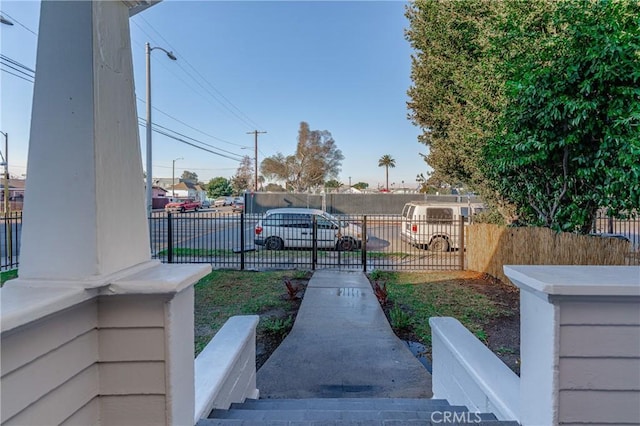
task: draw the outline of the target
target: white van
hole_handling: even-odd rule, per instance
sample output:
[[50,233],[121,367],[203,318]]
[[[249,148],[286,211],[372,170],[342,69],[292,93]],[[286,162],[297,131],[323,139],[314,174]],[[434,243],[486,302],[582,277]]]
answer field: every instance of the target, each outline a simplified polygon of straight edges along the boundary
[[312,248],[314,231],[313,224],[315,220],[317,232],[316,247],[322,249],[336,249],[348,251],[361,247],[362,243],[362,231],[359,226],[337,218],[321,210],[302,208],[280,208],[267,211],[264,217],[260,219],[255,227],[255,235],[254,240],[255,244],[270,250],[280,250],[286,248]]
[[474,215],[485,209],[484,203],[439,203],[423,201],[415,201],[405,204],[402,213],[401,239],[406,242],[417,247],[439,252],[445,252],[459,247],[459,234],[460,220],[463,220],[465,226],[469,224]]

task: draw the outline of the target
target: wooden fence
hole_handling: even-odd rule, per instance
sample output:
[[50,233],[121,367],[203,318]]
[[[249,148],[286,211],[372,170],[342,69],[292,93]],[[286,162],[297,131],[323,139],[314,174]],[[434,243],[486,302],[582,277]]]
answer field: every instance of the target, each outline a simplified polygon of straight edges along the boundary
[[568,233],[557,233],[547,228],[519,227],[504,227],[487,224],[473,224],[468,227],[467,264],[468,269],[487,273],[505,282],[509,282],[503,271],[503,265],[619,265],[638,264],[638,253],[631,253],[631,244],[626,240]]

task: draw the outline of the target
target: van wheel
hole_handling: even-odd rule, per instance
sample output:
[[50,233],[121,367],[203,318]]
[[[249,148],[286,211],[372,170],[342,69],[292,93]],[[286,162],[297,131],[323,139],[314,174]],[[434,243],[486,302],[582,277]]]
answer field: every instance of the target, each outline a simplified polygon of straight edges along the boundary
[[436,237],[431,240],[431,243],[429,244],[429,248],[431,251],[438,252],[448,252],[450,247],[449,248],[449,243],[447,239],[443,237]]
[[269,250],[279,250],[283,249],[284,245],[283,241],[280,238],[276,237],[269,237],[265,242],[265,248]]
[[355,241],[351,238],[343,238],[339,240],[337,245],[337,249],[341,251],[350,251],[354,249],[356,245]]

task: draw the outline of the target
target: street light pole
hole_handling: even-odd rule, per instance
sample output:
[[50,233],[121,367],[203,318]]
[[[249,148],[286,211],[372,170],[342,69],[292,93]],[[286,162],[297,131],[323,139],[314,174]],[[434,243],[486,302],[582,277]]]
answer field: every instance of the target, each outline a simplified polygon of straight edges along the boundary
[[175,162],[179,160],[183,160],[185,158],[180,157],[173,160],[172,171],[172,198],[175,198]]
[[150,61],[151,51],[155,49],[159,49],[165,52],[170,59],[175,61],[177,59],[172,52],[170,52],[160,47],[150,47],[148,41],[145,45],[146,61],[146,190],[147,216],[150,216],[152,209],[152,126],[151,113],[152,109],[151,104],[151,68]]

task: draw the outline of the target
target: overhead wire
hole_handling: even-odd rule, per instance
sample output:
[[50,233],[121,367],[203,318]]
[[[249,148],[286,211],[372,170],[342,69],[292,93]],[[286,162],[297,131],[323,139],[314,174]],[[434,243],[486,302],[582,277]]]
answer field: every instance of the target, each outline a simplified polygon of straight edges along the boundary
[[[32,69],[11,58],[4,55],[0,54],[0,63],[2,71],[14,76],[33,83],[35,79],[35,71]],[[6,68],[13,70],[14,72],[9,71]]]
[[[180,59],[184,62],[207,84],[222,98],[226,101],[227,105],[223,102],[200,82],[187,70],[181,66],[180,67],[195,83],[202,88],[225,109],[239,120],[251,128],[261,128],[258,124],[250,118],[223,94],[212,84],[185,58],[181,56]],[[243,157],[232,152],[219,148],[160,125],[154,123],[153,126],[157,126],[165,131],[154,128],[151,130],[175,140],[216,155],[236,161],[241,161]],[[31,83],[35,83],[35,70],[8,57],[0,54],[0,59],[5,61],[0,64],[23,75],[19,75],[4,68],[0,69],[2,71]],[[246,148],[246,146],[225,140],[209,134],[186,123],[155,107],[153,109],[191,129],[221,142],[240,147]],[[0,11],[0,13],[19,25],[37,37],[37,33],[10,15],[5,12]],[[189,142],[179,137],[172,135],[166,132],[171,132],[193,141],[228,154],[225,154],[207,149]],[[175,50],[167,40],[145,19],[140,17],[171,49]],[[134,19],[133,21],[139,29],[153,40],[153,37],[141,27]],[[196,93],[200,93],[179,76],[178,77],[187,86]],[[140,126],[146,127],[145,123],[141,121]],[[229,105],[237,111],[233,111],[228,105]],[[143,99],[137,99],[144,103]]]
[[[187,141],[181,138],[166,132],[160,129],[158,129],[156,124],[152,123],[152,131],[170,138],[180,142],[202,150],[210,153],[216,155],[229,159],[236,161],[241,161],[243,157],[236,154],[231,153],[231,155],[225,154],[211,150]],[[139,119],[139,126],[146,128],[146,124],[143,119]],[[204,143],[196,140],[192,138],[186,137],[199,143],[210,146],[210,145]]]
[[1,71],[19,78],[29,82],[34,84],[34,80],[26,78],[18,74],[16,74],[3,68],[0,70]]
[[152,123],[153,125],[158,127],[166,131],[169,131],[180,136],[202,144],[204,145],[215,149],[232,155],[238,155],[238,154],[219,148],[196,139],[178,132],[174,130],[170,129],[156,123]]
[[[244,148],[248,146],[232,142],[226,140],[210,134],[203,131],[194,127],[179,119],[156,107],[152,105],[152,109],[185,126],[199,133],[224,143]],[[135,98],[142,103],[145,104],[147,102],[139,97]]]
[[3,54],[0,54],[0,59],[2,59],[22,68],[32,73],[35,73],[35,70],[7,56]]
[[[249,128],[262,128],[256,122],[251,119],[217,89],[182,55],[178,55],[180,59],[177,64],[180,69],[186,74],[213,99],[229,113]],[[177,50],[149,23],[142,16],[138,17],[147,24],[166,44],[176,54]],[[204,86],[202,82],[197,79],[189,70],[182,66],[181,62],[183,62],[189,66],[200,78],[218,94],[218,97],[208,88]],[[149,34],[135,19],[131,21],[146,35],[157,44],[157,42],[151,34]],[[186,85],[200,95],[202,94],[195,90],[188,85]],[[221,100],[220,98],[224,99],[226,103]]]
[[[221,92],[209,81],[199,72],[197,68],[192,65],[185,57],[184,62],[207,84],[221,97],[232,107],[244,118],[238,117],[240,119],[251,127],[256,128],[261,128],[261,126],[259,125],[249,117],[241,110]],[[171,46],[170,42],[163,37],[161,33],[156,30],[143,16],[140,16],[140,19],[144,21],[166,44],[172,49],[177,50]],[[248,121],[243,121],[245,119]]]
[[4,11],[0,11],[0,15],[1,14],[7,17],[12,21],[16,23],[31,33],[37,37],[38,34],[34,31],[29,28],[16,19],[5,12]]

